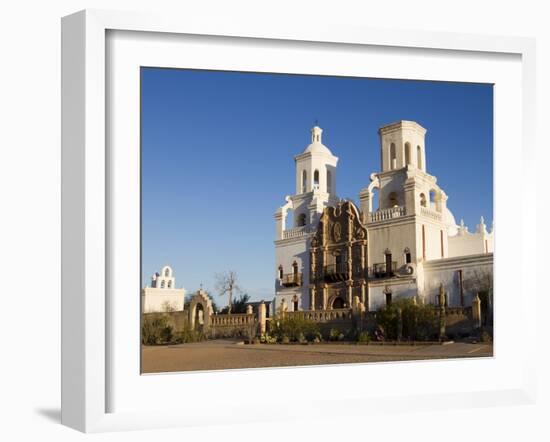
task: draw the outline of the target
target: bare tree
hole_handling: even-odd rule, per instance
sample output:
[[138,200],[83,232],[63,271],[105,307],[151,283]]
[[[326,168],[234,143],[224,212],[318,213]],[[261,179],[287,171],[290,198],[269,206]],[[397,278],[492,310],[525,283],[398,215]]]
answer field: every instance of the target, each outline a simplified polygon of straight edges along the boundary
[[493,274],[492,270],[486,269],[476,269],[466,278],[465,278],[463,283],[466,290],[476,293],[483,292],[487,292],[492,298],[493,284]]
[[219,296],[223,296],[228,295],[228,314],[231,314],[231,310],[233,295],[235,293],[242,293],[242,290],[238,284],[237,272],[231,270],[226,272],[215,275],[216,283],[216,290],[219,294]]

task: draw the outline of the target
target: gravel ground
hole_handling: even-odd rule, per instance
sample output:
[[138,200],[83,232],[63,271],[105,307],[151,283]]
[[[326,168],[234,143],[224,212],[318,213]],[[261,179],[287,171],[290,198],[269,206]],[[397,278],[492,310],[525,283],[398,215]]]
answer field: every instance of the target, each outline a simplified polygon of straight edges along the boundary
[[444,345],[364,345],[342,344],[288,345],[244,345],[234,341],[219,340],[199,343],[163,346],[142,346],[142,373],[251,368],[356,363],[391,361],[399,361],[472,357],[490,357],[494,354],[492,344],[451,343]]

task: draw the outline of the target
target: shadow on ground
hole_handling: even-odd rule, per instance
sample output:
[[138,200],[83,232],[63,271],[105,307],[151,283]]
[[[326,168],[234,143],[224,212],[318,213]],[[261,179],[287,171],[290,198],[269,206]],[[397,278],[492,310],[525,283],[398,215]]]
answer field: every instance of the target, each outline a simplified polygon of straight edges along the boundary
[[55,423],[61,423],[61,410],[58,408],[38,408],[40,409],[35,409],[35,412],[39,415],[45,418],[45,419]]

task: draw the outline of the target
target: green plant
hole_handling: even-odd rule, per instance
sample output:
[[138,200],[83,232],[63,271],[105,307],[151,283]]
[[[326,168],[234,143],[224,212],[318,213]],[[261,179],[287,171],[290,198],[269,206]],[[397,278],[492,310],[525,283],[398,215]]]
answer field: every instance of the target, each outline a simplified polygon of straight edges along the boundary
[[276,337],[271,336],[267,334],[262,334],[260,337],[260,343],[269,344],[273,344],[277,342],[277,341]]
[[357,342],[362,343],[369,343],[371,340],[371,338],[368,332],[364,331],[362,332],[360,332],[357,337]]
[[306,336],[306,338],[308,341],[309,342],[320,343],[323,339],[322,335],[318,330],[316,333]]
[[480,342],[486,343],[490,343],[492,340],[492,338],[490,334],[485,330],[482,330],[480,334]]
[[329,332],[329,340],[331,341],[335,341],[339,340],[341,334],[339,330],[332,328]]
[[281,342],[285,335],[291,342],[298,342],[313,341],[319,334],[319,327],[314,323],[301,318],[291,317],[276,317],[271,321],[270,334]]
[[191,329],[190,327],[186,325],[183,330],[178,333],[177,338],[178,343],[187,343],[200,342],[206,340],[206,335],[202,331],[196,330]]
[[438,313],[436,309],[433,305],[417,305],[410,299],[400,299],[393,302],[388,306],[383,306],[377,311],[376,318],[377,325],[381,327],[384,331],[386,339],[394,340],[397,339],[399,315],[399,309],[401,312],[401,323],[402,339],[421,340],[433,339],[437,336],[438,324]]
[[165,344],[173,341],[173,327],[169,324],[168,319],[165,315],[156,316],[145,316],[142,323],[141,336],[142,344],[149,345]]

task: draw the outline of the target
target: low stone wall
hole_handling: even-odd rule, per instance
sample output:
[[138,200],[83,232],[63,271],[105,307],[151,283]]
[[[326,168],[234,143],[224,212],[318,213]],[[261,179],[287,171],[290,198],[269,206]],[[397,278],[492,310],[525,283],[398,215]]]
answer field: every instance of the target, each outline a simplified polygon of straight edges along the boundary
[[[196,325],[195,329],[203,331],[209,338],[217,338],[239,336],[250,338],[259,335],[259,326],[257,318],[255,314],[227,314],[219,315],[217,314],[211,315],[207,326]],[[168,325],[172,327],[174,335],[191,328],[189,315],[189,311],[184,311],[159,313],[143,313],[143,320],[152,320],[162,317],[166,318]]]
[[[347,309],[319,310],[310,310],[290,312],[284,312],[283,318],[293,318],[314,323],[318,325],[320,332],[324,335],[335,329],[345,334],[353,330],[366,331],[372,334],[377,326],[376,318],[377,313],[345,308]],[[219,338],[240,336],[244,338],[251,338],[262,334],[262,321],[257,313],[246,313],[244,314],[214,314],[210,316],[207,326],[200,329],[210,338]],[[472,307],[446,307],[445,312],[445,332],[448,337],[457,338],[467,336],[476,330],[476,322],[473,317]],[[168,323],[176,334],[190,328],[189,310],[183,311],[160,313],[144,313],[144,318],[154,319],[158,317],[163,316],[167,318]],[[267,327],[263,321],[263,330]]]
[[366,330],[372,316],[367,312],[353,311],[355,310],[346,308],[344,309],[320,310],[310,310],[290,312],[284,312],[284,318],[294,318],[315,323],[319,328],[321,334],[325,335],[329,333],[332,328],[346,334],[354,329]]
[[331,321],[351,321],[353,315],[351,309],[334,309],[332,310],[310,310],[287,312],[284,313],[284,317],[301,319],[310,321],[318,323],[325,323]]
[[258,322],[255,314],[251,313],[246,314],[225,314],[221,315],[215,314],[210,317],[210,326],[208,332],[209,335],[213,338],[240,336],[251,338],[258,334]]

